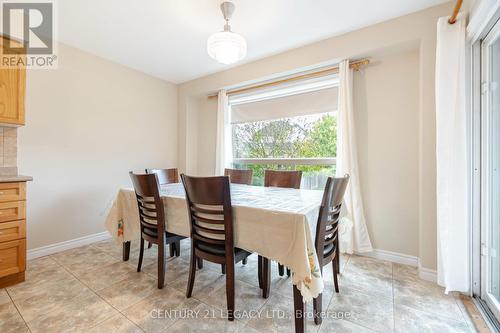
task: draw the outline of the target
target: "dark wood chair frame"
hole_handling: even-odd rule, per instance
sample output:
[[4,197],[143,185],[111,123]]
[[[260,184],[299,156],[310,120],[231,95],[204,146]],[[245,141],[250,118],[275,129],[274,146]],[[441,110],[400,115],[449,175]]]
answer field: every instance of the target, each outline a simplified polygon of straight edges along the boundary
[[[146,174],[156,174],[158,177],[158,181],[160,185],[163,185],[173,183],[178,183],[179,179],[178,168],[162,169],[147,168],[145,170]],[[180,242],[176,242],[169,245],[170,258],[171,257],[175,256],[180,257]],[[148,248],[151,248],[152,243],[148,243]]]
[[[241,169],[235,169],[225,168],[224,170],[224,174],[225,176],[229,176],[230,182],[230,183],[235,184],[251,185],[252,181],[253,174],[253,170]],[[243,266],[247,264],[247,258],[245,258],[242,262]]]
[[300,189],[301,180],[302,176],[302,171],[296,171],[274,170],[265,170],[264,179],[264,186],[269,187],[276,187],[287,188]]
[[191,228],[191,254],[189,276],[186,297],[190,299],[193,290],[196,272],[196,267],[199,259],[206,260],[222,265],[223,273],[226,272],[226,290],[228,321],[234,321],[235,297],[235,263],[247,258],[251,253],[234,247],[233,228],[233,218],[230,191],[229,177],[225,176],[215,177],[192,177],[182,174],[181,178],[185,188],[187,205]]
[[[315,247],[318,258],[321,274],[323,273],[323,267],[332,262],[334,286],[337,293],[339,292],[338,280],[337,276],[340,272],[339,245],[338,229],[342,202],[349,180],[349,176],[348,175],[338,178],[329,177],[327,180],[319,213],[316,230],[315,241]],[[322,293],[318,297],[313,300],[313,313],[315,323],[319,325],[322,321]]]
[[252,181],[253,174],[253,170],[233,169],[226,168],[224,171],[224,176],[229,176],[230,182],[230,183],[237,184],[251,185]]
[[148,174],[157,174],[159,183],[161,185],[173,183],[178,183],[179,181],[179,177],[178,170],[177,168],[163,169],[159,169],[149,168],[144,171]]
[[144,252],[144,241],[158,245],[158,288],[162,289],[164,285],[165,271],[165,244],[171,244],[179,241],[185,237],[173,234],[166,231],[164,206],[159,191],[158,178],[156,174],[144,174],[142,175],[129,172],[135,190],[139,214],[140,226],[141,231],[140,250],[137,271],[140,272],[142,264]]
[[[302,171],[294,171],[272,170],[265,170],[264,181],[264,186],[269,187],[276,187],[287,188],[300,189],[301,180],[302,176]],[[278,263],[278,268],[279,276],[283,276],[285,272],[285,267]],[[286,268],[287,277],[291,277],[291,272],[289,268]]]

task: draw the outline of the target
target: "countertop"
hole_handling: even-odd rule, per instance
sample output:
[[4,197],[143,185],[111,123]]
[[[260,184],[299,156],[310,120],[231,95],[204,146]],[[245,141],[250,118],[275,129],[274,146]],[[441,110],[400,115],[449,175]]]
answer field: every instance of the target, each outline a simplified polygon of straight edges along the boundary
[[34,179],[30,176],[20,175],[0,175],[0,183],[11,182],[22,182],[31,181]]

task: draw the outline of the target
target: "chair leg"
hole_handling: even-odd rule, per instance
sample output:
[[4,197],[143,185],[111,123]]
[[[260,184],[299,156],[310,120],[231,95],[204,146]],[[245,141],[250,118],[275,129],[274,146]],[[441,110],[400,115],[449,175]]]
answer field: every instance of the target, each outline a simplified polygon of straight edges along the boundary
[[262,286],[263,284],[262,290],[262,294],[263,298],[268,298],[270,293],[271,275],[271,261],[263,256],[262,263]]
[[194,284],[195,277],[196,271],[196,266],[199,258],[195,257],[194,248],[192,243],[191,251],[190,264],[188,282],[186,294],[186,297],[189,298],[191,297]]
[[286,273],[289,278],[291,276],[291,272],[290,268],[287,267],[286,269]]
[[262,273],[263,273],[262,270],[263,266],[262,268],[263,257],[259,255],[258,256],[258,276],[259,288],[262,289],[263,289]]
[[144,246],[144,240],[141,236],[140,245],[139,259],[138,261],[137,272],[140,272],[141,270],[143,260]]
[[202,269],[203,267],[203,259],[198,257],[197,256],[196,260],[198,268],[198,269]]
[[235,299],[235,266],[234,259],[232,263],[227,262],[225,266],[227,270],[226,277],[226,289],[227,307],[228,321],[234,321]]
[[338,260],[338,258],[334,260],[333,259],[332,265],[333,269],[333,273],[334,285],[336,293],[339,293],[338,278],[337,265],[336,260]]
[[245,265],[247,264],[247,258],[245,258],[242,260],[242,264]]
[[170,243],[169,246],[169,253],[170,257],[173,257],[175,254],[175,249],[176,251],[175,244],[176,243]]
[[174,244],[176,245],[175,250],[175,256],[178,257],[180,256],[180,241],[178,241]]
[[283,276],[284,274],[284,266],[280,264],[278,264],[278,266],[279,276]]
[[148,242],[148,248],[149,250],[152,246],[152,243],[150,242]]
[[129,241],[125,241],[127,242],[123,242],[122,247],[123,245],[122,252],[122,257],[123,261],[128,261],[129,259],[130,254],[130,250],[131,242]]
[[222,274],[226,274],[226,265],[225,264],[221,264],[221,272]]
[[337,235],[335,242],[335,250],[336,248],[335,258],[337,269],[336,268],[337,274],[340,274],[340,257],[339,240],[339,236]]
[[164,285],[165,271],[165,248],[164,239],[160,237],[158,245],[158,289],[162,289]]
[[320,325],[322,322],[322,294],[320,294],[317,296],[318,297],[313,299],[313,309],[314,321],[316,325]]

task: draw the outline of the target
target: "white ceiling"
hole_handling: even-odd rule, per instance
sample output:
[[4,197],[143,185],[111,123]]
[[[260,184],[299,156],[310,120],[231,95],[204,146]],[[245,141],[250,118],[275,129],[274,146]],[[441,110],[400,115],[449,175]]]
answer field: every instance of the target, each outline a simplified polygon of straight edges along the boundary
[[[206,51],[206,40],[210,34],[222,30],[224,22],[219,9],[220,0],[58,0],[58,39],[65,43],[165,80],[177,83],[183,82],[228,68],[209,57]],[[403,15],[445,2],[448,0],[259,0],[233,0],[237,8],[231,22],[233,31],[240,33],[248,40],[248,54],[244,62],[248,62],[316,41]]]

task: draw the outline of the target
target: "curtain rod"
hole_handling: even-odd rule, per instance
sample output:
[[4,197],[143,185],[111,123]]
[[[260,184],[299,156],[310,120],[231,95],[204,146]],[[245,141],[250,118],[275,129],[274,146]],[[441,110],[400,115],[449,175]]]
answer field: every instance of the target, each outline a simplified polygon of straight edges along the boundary
[[453,9],[452,15],[451,16],[448,21],[449,24],[454,24],[459,13],[460,9],[462,5],[463,0],[457,0],[457,1]]
[[[314,72],[293,76],[282,79],[277,80],[263,83],[235,89],[231,89],[227,91],[227,95],[230,95],[242,93],[259,89],[273,86],[285,83],[297,81],[312,78],[319,77],[331,74],[339,73],[339,65]],[[363,66],[367,65],[370,63],[369,59],[364,59],[351,62],[349,66],[355,70],[359,70]],[[208,98],[217,98],[218,93],[213,93],[208,95]]]

